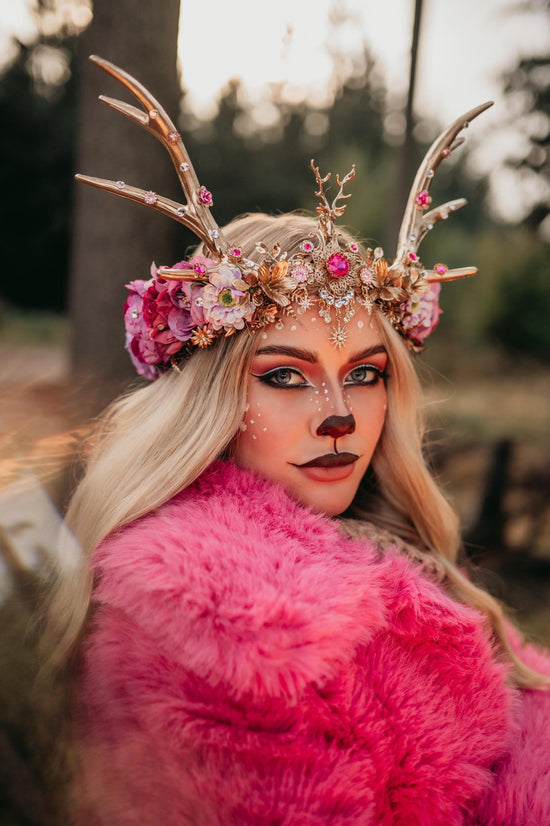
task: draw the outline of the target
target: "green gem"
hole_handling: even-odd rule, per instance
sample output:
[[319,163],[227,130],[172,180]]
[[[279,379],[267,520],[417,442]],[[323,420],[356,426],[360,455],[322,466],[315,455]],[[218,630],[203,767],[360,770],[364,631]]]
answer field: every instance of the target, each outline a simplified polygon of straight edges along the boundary
[[219,294],[218,299],[220,304],[225,307],[230,307],[235,305],[235,300],[232,293],[231,289],[223,289]]

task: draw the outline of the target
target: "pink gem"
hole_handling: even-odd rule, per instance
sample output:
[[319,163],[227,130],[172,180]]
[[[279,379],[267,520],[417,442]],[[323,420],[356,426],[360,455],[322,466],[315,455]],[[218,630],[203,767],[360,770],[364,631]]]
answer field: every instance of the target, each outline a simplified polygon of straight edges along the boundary
[[353,252],[357,252],[358,250],[358,245],[354,243],[352,243],[349,245],[349,249]]
[[349,262],[343,254],[337,253],[333,253],[327,261],[326,266],[330,274],[334,277],[343,277],[347,275],[349,271]]
[[199,199],[202,204],[209,207],[213,205],[213,199],[212,195],[205,187],[201,187],[198,194]]
[[144,196],[144,201],[145,199],[146,204],[151,205],[155,204],[157,202],[158,198],[157,194],[155,192],[151,191],[147,191]]
[[168,135],[168,139],[170,143],[174,144],[178,142],[180,139],[180,137],[179,133],[175,132],[170,132]]
[[242,256],[242,251],[239,247],[234,247],[229,250],[231,256],[235,258],[238,258]]
[[364,267],[360,270],[359,275],[360,279],[363,284],[368,285],[372,283],[374,274],[368,267]]
[[313,246],[312,242],[308,241],[304,241],[302,245],[302,249],[306,252],[310,252],[313,250]]
[[292,278],[296,281],[300,283],[306,282],[309,277],[309,271],[308,267],[302,264],[298,264],[292,268],[290,274]]
[[418,206],[425,208],[430,204],[432,199],[427,190],[423,190],[416,196],[415,201]]
[[409,253],[409,259],[412,261],[418,261],[418,256],[414,253],[410,252],[412,253]]
[[204,275],[206,272],[206,268],[203,264],[196,263],[193,268],[195,272],[199,275]]
[[447,272],[448,268],[445,264],[436,264],[434,268],[437,273],[441,275],[443,275]]

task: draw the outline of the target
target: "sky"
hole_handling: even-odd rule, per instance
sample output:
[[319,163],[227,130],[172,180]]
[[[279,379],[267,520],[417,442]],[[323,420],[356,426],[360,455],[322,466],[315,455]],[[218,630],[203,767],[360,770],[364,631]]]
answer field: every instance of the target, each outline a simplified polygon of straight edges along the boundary
[[[218,93],[232,76],[243,78],[256,118],[267,124],[274,113],[266,101],[266,87],[277,83],[288,97],[321,104],[328,99],[329,81],[333,67],[330,50],[353,57],[365,42],[379,64],[388,88],[396,95],[407,92],[414,0],[279,0],[273,3],[257,0],[182,0],[179,39],[180,64],[183,82],[190,94],[188,100],[196,111],[206,117],[212,110]],[[492,169],[505,154],[522,149],[522,138],[508,129],[496,129],[513,114],[502,94],[501,75],[515,64],[520,56],[550,52],[550,17],[545,0],[529,0],[533,12],[520,11],[525,0],[424,0],[415,107],[418,114],[445,125],[477,104],[491,98],[496,104],[476,125],[469,139],[474,148],[470,163],[480,172]],[[33,24],[28,10],[36,0],[0,0],[0,58],[7,55],[7,39],[12,32],[24,39],[32,36]],[[522,211],[521,199],[508,196],[502,175],[495,185],[504,189],[496,194],[508,218],[519,218]],[[56,0],[63,10],[84,22],[89,16],[86,0]]]

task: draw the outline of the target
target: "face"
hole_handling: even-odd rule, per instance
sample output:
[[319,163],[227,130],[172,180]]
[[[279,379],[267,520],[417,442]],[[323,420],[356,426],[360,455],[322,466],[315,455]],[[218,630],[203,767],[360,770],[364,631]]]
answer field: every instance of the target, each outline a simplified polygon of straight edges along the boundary
[[339,351],[329,339],[333,325],[321,320],[313,308],[297,318],[287,318],[279,324],[270,324],[258,335],[258,347],[252,362],[248,385],[246,412],[234,445],[234,460],[274,481],[283,483],[291,494],[301,502],[330,516],[340,514],[351,504],[361,480],[370,462],[383,428],[386,411],[385,372],[388,358],[375,317],[360,307],[346,327],[349,339]]

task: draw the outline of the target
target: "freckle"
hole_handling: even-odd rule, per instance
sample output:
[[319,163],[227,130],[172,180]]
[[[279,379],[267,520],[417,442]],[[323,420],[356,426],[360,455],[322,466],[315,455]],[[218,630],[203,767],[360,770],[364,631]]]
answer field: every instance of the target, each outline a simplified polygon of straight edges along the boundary
[[253,434],[252,437],[253,440],[256,440],[256,435]]
[[312,317],[311,320],[311,322],[316,322],[317,320],[317,318],[316,317]]
[[248,402],[245,407],[245,411],[248,411],[250,407],[250,405]]
[[264,433],[265,432],[267,431],[267,427],[265,427],[262,429]]
[[360,329],[362,329],[364,325],[364,322],[362,320],[358,320],[357,323],[357,327]]
[[290,329],[292,330],[290,331],[296,331],[297,328],[296,325],[292,325]]
[[239,426],[240,430],[244,432],[245,431],[247,430],[247,426],[246,423],[242,422],[241,423]]
[[326,389],[322,392],[324,392],[324,394],[328,394],[329,390],[328,392],[328,389]]
[[321,386],[324,387],[326,386],[326,383],[324,382],[322,382]]
[[260,418],[261,417],[261,413],[257,413],[257,417]]
[[250,419],[250,424],[254,424],[255,422],[255,420]]
[[315,395],[319,395],[319,391],[317,389],[315,392]]
[[268,333],[264,332],[261,334],[261,338],[263,339],[267,339],[267,334]]
[[372,318],[369,322],[369,327],[370,329],[374,329],[373,321]]

